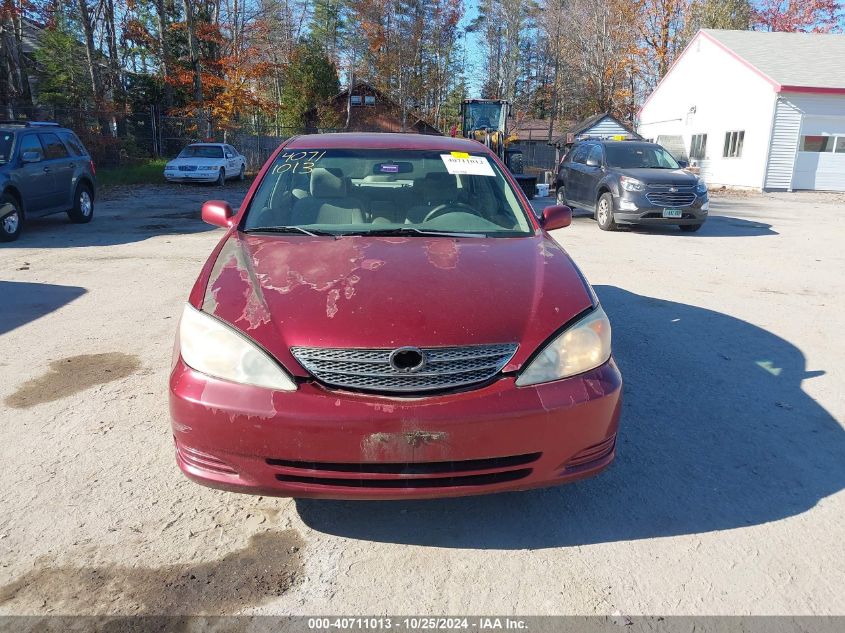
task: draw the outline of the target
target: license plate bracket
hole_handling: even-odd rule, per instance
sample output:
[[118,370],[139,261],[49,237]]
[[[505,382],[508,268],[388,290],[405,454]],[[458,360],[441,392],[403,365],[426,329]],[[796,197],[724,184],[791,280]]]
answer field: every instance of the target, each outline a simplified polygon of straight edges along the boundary
[[662,214],[663,218],[669,218],[678,219],[682,217],[682,210],[678,209],[667,209],[669,208],[663,210]]

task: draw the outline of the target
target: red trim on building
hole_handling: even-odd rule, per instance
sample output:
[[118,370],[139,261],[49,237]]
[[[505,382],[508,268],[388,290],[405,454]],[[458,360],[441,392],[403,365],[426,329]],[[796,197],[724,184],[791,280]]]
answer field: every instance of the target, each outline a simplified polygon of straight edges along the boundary
[[819,94],[845,94],[845,87],[840,88],[830,87],[795,86],[785,85],[780,85],[778,92],[814,93]]

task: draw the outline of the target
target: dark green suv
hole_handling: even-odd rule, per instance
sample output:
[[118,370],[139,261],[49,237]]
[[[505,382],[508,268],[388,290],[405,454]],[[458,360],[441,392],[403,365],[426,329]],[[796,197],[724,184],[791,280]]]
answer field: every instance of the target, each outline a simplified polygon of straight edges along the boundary
[[87,223],[93,219],[95,191],[95,169],[89,153],[73,132],[54,123],[23,121],[0,121],[0,241],[13,241],[19,236],[25,219],[39,217],[65,211],[74,223]]

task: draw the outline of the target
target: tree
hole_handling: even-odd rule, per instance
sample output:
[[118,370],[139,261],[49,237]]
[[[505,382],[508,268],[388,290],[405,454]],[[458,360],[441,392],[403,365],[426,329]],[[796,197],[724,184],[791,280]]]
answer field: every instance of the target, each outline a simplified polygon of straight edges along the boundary
[[689,5],[689,0],[638,0],[632,7],[636,14],[642,42],[641,57],[644,80],[653,87],[666,73],[685,43],[684,21]]
[[792,32],[830,32],[837,29],[840,23],[842,7],[838,0],[761,0],[753,13],[753,21],[755,28],[762,30]]
[[694,0],[689,9],[687,19],[687,25],[694,25],[693,35],[700,29],[719,29],[748,30],[751,24],[752,8],[749,0]]
[[285,71],[279,111],[282,126],[293,128],[302,127],[305,123],[304,115],[310,109],[319,105],[339,92],[339,81],[336,66],[315,43],[307,41],[300,44],[295,50]]
[[41,38],[39,47],[35,52],[35,60],[40,70],[39,77],[39,97],[42,102],[56,106],[80,109],[88,107],[93,101],[92,86],[89,71],[82,55],[82,47],[75,34],[69,27],[67,19],[60,15],[53,27],[44,31]]

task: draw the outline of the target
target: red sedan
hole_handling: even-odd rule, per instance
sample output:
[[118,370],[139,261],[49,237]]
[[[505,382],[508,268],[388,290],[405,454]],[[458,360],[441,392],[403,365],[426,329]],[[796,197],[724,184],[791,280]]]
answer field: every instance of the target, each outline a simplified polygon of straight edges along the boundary
[[537,220],[515,181],[494,154],[475,141],[420,135],[376,134],[331,134],[295,137],[287,142],[266,163],[237,213],[224,202],[206,202],[202,218],[227,230],[198,277],[181,318],[170,380],[170,404],[178,465],[189,478],[206,485],[252,494],[357,499],[456,496],[553,485],[597,474],[613,460],[620,409],[621,376],[611,355],[610,324],[589,284],[564,250],[546,232],[570,224],[571,209],[552,205]]

